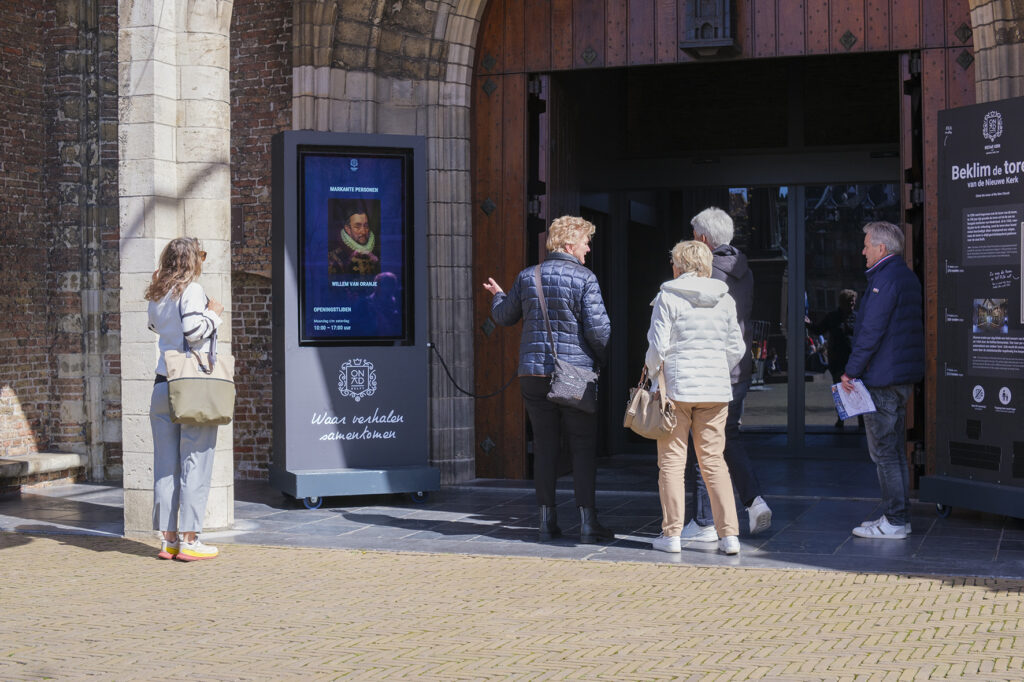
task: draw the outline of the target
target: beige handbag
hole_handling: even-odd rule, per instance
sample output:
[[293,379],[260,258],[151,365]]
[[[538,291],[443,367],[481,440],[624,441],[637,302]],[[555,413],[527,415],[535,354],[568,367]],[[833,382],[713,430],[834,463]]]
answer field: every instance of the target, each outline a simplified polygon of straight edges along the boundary
[[664,438],[671,434],[676,425],[676,416],[674,410],[674,404],[665,397],[665,383],[663,369],[658,369],[659,391],[654,395],[650,390],[650,382],[645,365],[638,385],[630,390],[630,395],[622,424],[642,437],[657,440]]
[[197,425],[222,425],[230,423],[233,415],[235,388],[233,376],[234,357],[225,353],[218,354],[216,350],[216,331],[212,336],[210,350],[204,361],[203,354],[193,351],[185,340],[185,351],[169,350],[164,352],[169,393],[171,421],[178,424]]

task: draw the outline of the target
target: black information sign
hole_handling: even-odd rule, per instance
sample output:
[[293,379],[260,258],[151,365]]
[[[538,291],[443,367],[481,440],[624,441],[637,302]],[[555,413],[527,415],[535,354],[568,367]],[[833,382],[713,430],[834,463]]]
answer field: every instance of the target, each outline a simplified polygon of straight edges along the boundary
[[939,112],[939,176],[937,372],[937,476],[922,478],[921,497],[925,500],[1024,517],[1024,313],[1021,281],[1024,226],[1024,97]]

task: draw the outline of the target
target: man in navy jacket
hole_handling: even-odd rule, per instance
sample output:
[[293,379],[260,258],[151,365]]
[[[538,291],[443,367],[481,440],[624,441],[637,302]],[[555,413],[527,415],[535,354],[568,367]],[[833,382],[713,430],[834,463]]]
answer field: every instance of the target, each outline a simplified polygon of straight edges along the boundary
[[911,530],[909,514],[909,474],[905,452],[905,427],[906,405],[915,383],[924,379],[924,347],[922,290],[920,282],[902,258],[904,235],[898,226],[885,222],[871,222],[864,226],[864,247],[862,252],[866,259],[868,286],[859,303],[851,354],[842,377],[843,390],[853,391],[853,379],[861,379],[877,410],[864,416],[869,453],[877,468],[883,503],[883,516],[853,529],[853,534],[859,537],[888,539],[905,539]]

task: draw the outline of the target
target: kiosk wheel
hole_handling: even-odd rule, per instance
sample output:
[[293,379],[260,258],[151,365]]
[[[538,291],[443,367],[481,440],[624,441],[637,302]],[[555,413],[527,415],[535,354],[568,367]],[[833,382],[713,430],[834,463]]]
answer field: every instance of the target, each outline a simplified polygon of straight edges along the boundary
[[408,496],[411,501],[418,504],[422,504],[426,502],[429,498],[429,491],[417,491],[415,492],[408,493]]
[[938,502],[935,506],[937,515],[942,518],[948,518],[952,511],[952,507],[948,505],[944,505]]
[[304,506],[308,509],[313,510],[318,509],[322,506],[323,502],[323,498],[319,496],[310,496],[302,499]]

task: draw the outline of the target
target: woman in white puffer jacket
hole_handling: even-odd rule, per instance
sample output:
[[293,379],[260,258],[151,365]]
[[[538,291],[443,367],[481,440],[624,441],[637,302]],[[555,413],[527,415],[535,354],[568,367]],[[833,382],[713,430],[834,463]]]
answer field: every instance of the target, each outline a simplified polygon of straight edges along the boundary
[[710,278],[713,255],[705,244],[695,241],[681,241],[671,250],[674,279],[662,284],[653,306],[646,363],[650,376],[657,376],[660,368],[664,368],[665,386],[658,386],[675,405],[677,424],[672,434],[658,441],[659,491],[663,514],[662,534],[652,542],[654,549],[679,553],[684,516],[684,481],[688,436],[691,430],[698,463],[708,489],[720,550],[727,554],[739,553],[738,522],[731,480],[723,455],[728,404],[732,397],[730,372],[747,352],[737,318],[735,303],[724,282]]

